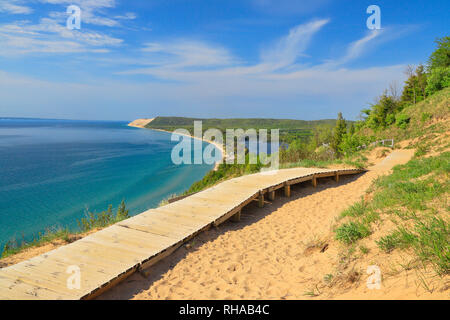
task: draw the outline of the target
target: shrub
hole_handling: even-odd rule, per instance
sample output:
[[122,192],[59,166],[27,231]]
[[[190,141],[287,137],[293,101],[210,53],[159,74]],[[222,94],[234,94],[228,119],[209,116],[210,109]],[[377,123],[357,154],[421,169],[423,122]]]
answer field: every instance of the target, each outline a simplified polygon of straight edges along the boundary
[[398,113],[396,117],[396,126],[402,129],[406,129],[410,121],[410,117],[407,115],[403,113]]
[[439,68],[432,69],[427,81],[426,91],[427,95],[430,95],[438,91],[450,86],[450,67],[437,67]]

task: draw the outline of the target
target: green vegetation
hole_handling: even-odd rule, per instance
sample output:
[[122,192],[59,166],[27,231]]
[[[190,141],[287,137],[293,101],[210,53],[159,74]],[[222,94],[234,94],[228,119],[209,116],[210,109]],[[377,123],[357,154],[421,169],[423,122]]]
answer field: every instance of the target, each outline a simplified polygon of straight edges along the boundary
[[411,249],[423,263],[431,262],[438,274],[448,274],[450,270],[450,234],[447,199],[450,188],[449,176],[450,168],[450,152],[446,152],[434,157],[422,157],[416,158],[403,165],[395,167],[392,175],[380,177],[374,184],[373,199],[369,202],[361,201],[342,212],[341,216],[351,220],[336,228],[336,239],[346,244],[350,244],[370,235],[370,225],[375,222],[380,223],[381,217],[387,218],[396,224],[395,230],[375,240],[379,248],[387,253],[397,249]]
[[257,130],[262,129],[269,129],[268,136],[270,136],[270,129],[280,129],[280,142],[288,143],[300,139],[307,139],[311,137],[315,128],[322,128],[331,130],[335,123],[335,120],[322,120],[308,121],[300,120],[278,119],[209,119],[195,118],[173,117],[157,117],[145,127],[151,129],[160,129],[168,131],[173,131],[177,129],[185,129],[192,133],[194,128],[194,121],[202,121],[202,134],[207,130],[213,128],[218,129],[225,134],[226,129],[253,129]]
[[62,240],[67,243],[69,243],[71,234],[69,230],[65,228],[57,228],[55,229],[48,229],[43,233],[39,233],[37,237],[32,241],[28,242],[22,239],[20,243],[15,239],[10,241],[6,243],[0,256],[0,258],[4,258],[8,256],[16,254],[26,249],[33,247],[38,247],[57,240]]
[[436,92],[450,86],[450,37],[448,36],[443,38],[436,41],[438,47],[431,55],[429,61],[429,72],[426,90],[426,95],[431,95]]
[[339,113],[337,123],[334,129],[332,138],[328,137],[325,140],[330,142],[333,150],[337,156],[351,157],[359,151],[358,147],[382,139],[391,139],[400,140],[422,136],[426,132],[442,132],[443,128],[440,124],[435,124],[430,128],[423,128],[435,119],[443,118],[449,111],[450,79],[450,51],[449,47],[450,37],[445,37],[436,41],[438,47],[431,55],[427,66],[420,65],[416,68],[409,66],[406,71],[408,77],[400,95],[397,86],[393,84],[369,107],[361,111],[361,120],[349,125],[345,125],[345,121]]
[[336,239],[345,243],[350,244],[371,234],[371,232],[367,225],[360,222],[352,222],[347,223],[343,224],[335,230],[336,234]]
[[115,223],[129,218],[129,212],[126,208],[124,200],[122,201],[115,215],[113,214],[112,209],[112,205],[109,205],[108,209],[99,213],[91,212],[86,212],[86,217],[81,219],[78,223],[79,229],[83,232],[87,232],[94,229],[104,228],[105,227]]
[[367,209],[367,202],[363,200],[362,200],[358,202],[357,202],[353,205],[348,208],[349,209],[344,210],[341,214],[342,217],[350,216],[351,217],[359,217],[363,216]]
[[[335,141],[341,141],[336,150],[347,156],[359,152],[355,146],[364,141],[392,138],[400,140],[420,137],[414,145],[416,149],[414,158],[405,165],[396,166],[391,175],[381,177],[374,182],[371,192],[371,200],[361,200],[341,213],[341,219],[346,219],[335,228],[335,237],[344,244],[352,246],[360,240],[371,235],[380,250],[389,253],[395,250],[405,250],[411,253],[425,266],[431,264],[438,275],[448,275],[450,271],[450,238],[448,196],[449,189],[450,153],[445,151],[449,146],[448,142],[438,140],[448,131],[448,121],[440,121],[449,115],[450,83],[450,36],[437,40],[437,49],[431,55],[427,66],[409,67],[407,71],[408,77],[400,97],[393,86],[384,92],[370,108],[362,111],[363,119],[355,123],[355,128],[344,132],[342,124],[335,132]],[[372,234],[373,224],[380,226],[387,219],[395,224],[395,228],[382,236]],[[430,154],[431,148],[442,152]],[[361,245],[361,252],[365,253],[366,249]]]
[[405,249],[412,248],[419,259],[424,263],[428,262],[432,264],[439,275],[450,274],[450,236],[449,221],[439,217],[428,217],[424,219],[413,217],[413,227],[407,228],[399,226],[396,230],[376,241],[379,248],[388,253],[395,249]]
[[362,254],[366,254],[369,253],[369,250],[366,246],[362,245],[360,246],[360,250]]
[[[171,131],[182,128],[193,131],[193,120],[203,120],[203,131],[214,127],[220,130],[242,128],[267,129],[280,128],[282,133],[280,137],[282,142],[288,142],[288,147],[279,149],[280,168],[303,167],[326,167],[333,164],[345,164],[359,168],[365,168],[368,159],[361,153],[361,146],[369,146],[372,142],[382,139],[392,139],[399,140],[422,136],[425,131],[439,133],[446,129],[439,124],[428,125],[435,119],[440,119],[448,113],[450,90],[445,76],[433,81],[433,73],[449,66],[449,36],[437,40],[437,49],[431,55],[427,66],[409,67],[407,71],[408,78],[400,96],[395,85],[391,85],[370,108],[362,110],[362,120],[355,122],[346,121],[339,112],[337,120],[303,121],[299,120],[263,119],[200,119],[173,117],[158,117],[146,126]],[[197,192],[230,178],[258,172],[263,166],[259,160],[257,164],[249,164],[247,149],[247,164],[221,164],[216,171],[211,171],[202,179],[194,183],[184,194]],[[396,186],[397,195],[410,194],[415,203],[420,203],[420,197],[413,197],[416,193],[431,194],[441,191],[436,184],[428,185],[423,184],[413,186],[407,183],[401,186]],[[364,214],[368,206],[364,202],[357,205],[346,214],[365,216],[363,225],[377,219],[377,212],[372,210],[368,216]],[[416,157],[425,154],[428,149],[424,144],[417,147]],[[443,89],[439,91],[429,89],[430,87]],[[381,194],[376,201],[381,201]]]
[[125,202],[122,201],[115,215],[112,211],[112,205],[109,206],[108,209],[99,213],[93,213],[86,210],[86,217],[78,221],[79,228],[79,232],[72,232],[67,228],[49,228],[43,233],[39,233],[33,240],[28,242],[23,239],[20,242],[15,239],[7,242],[4,247],[0,258],[4,258],[8,256],[16,254],[26,249],[34,247],[38,247],[58,240],[64,243],[69,243],[74,241],[79,238],[79,235],[96,229],[100,229],[129,218],[129,212],[126,208]]
[[341,145],[343,141],[343,137],[347,134],[347,125],[345,120],[343,117],[341,112],[339,112],[338,115],[334,132],[334,136],[332,142],[332,146],[335,153],[339,155],[341,151],[340,145]]

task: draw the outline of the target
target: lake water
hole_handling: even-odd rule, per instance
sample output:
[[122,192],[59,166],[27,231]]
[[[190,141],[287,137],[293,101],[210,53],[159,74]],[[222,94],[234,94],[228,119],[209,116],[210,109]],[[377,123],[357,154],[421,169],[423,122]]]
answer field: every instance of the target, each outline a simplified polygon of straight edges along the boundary
[[174,165],[171,160],[171,150],[177,143],[170,140],[170,133],[128,127],[125,122],[11,119],[0,119],[0,245],[13,238],[29,240],[39,232],[49,227],[61,226],[77,230],[77,220],[84,217],[86,209],[97,212],[105,210],[111,203],[115,209],[123,199],[132,215],[137,214],[150,208],[157,207],[159,203],[170,195],[183,192],[194,182],[201,179],[214,166],[205,164],[199,165]]

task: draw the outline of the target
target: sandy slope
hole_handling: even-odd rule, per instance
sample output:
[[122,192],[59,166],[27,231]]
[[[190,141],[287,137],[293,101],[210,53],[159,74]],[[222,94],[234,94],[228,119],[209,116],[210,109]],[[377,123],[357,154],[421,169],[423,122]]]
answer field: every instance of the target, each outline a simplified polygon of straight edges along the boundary
[[[333,239],[332,228],[339,213],[353,203],[359,200],[374,178],[386,173],[396,164],[408,162],[414,150],[401,150],[395,152],[371,168],[368,173],[354,177],[346,177],[338,184],[331,180],[322,180],[316,190],[308,183],[293,188],[293,195],[289,202],[285,197],[278,196],[275,202],[260,209],[252,204],[244,209],[242,220],[236,223],[228,222],[218,228],[207,231],[169,257],[150,269],[150,275],[147,279],[137,273],[102,296],[103,299],[308,299],[313,292],[318,299],[341,298],[353,299],[364,298],[428,298],[430,294],[414,285],[414,275],[406,275],[406,283],[403,275],[394,279],[383,273],[383,285],[381,290],[367,290],[365,269],[371,261],[366,261],[359,265],[344,262],[343,247]],[[335,274],[338,269],[341,279],[333,286],[324,285],[324,276],[331,273]],[[448,292],[433,292],[433,298],[448,298]],[[382,272],[388,273],[388,267],[381,265]]]
[[144,118],[142,119],[137,119],[129,123],[128,126],[140,128],[146,128],[144,127],[155,119],[153,118]]

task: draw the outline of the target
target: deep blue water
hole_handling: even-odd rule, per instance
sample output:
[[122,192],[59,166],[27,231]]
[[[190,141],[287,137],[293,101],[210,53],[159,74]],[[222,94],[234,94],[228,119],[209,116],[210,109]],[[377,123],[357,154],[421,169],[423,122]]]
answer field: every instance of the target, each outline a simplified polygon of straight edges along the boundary
[[77,220],[84,217],[86,209],[98,212],[106,209],[110,203],[115,209],[123,199],[132,215],[157,206],[160,201],[172,194],[184,192],[193,182],[201,179],[214,165],[174,165],[171,160],[171,150],[177,143],[170,140],[171,134],[163,132],[127,127],[125,122],[117,122],[11,119],[0,119],[0,245],[13,238],[30,240],[33,236],[49,227],[67,227],[77,230]]

